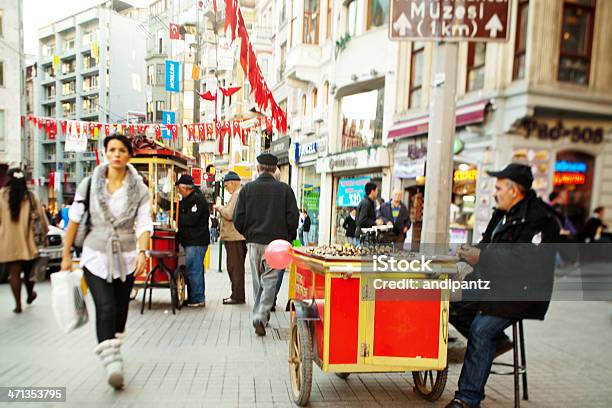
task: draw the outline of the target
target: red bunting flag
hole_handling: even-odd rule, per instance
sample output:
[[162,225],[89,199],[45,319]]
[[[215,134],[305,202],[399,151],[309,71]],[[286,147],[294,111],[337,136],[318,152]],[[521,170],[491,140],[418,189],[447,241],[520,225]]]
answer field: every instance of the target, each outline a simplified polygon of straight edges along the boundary
[[233,137],[240,137],[242,141],[242,134],[241,130],[240,123],[239,121],[234,121],[233,124]]
[[60,123],[61,130],[63,134],[66,134],[67,122],[66,120],[61,120]]
[[48,135],[50,140],[54,140],[56,139],[57,129],[57,123],[56,121],[52,121],[51,124],[49,131],[49,135]]
[[107,124],[103,127],[105,127],[105,135],[108,136],[110,135],[111,126],[108,124]]
[[132,137],[134,134],[135,127],[134,124],[129,124],[129,133]]
[[161,138],[161,126],[159,124],[155,124],[154,127],[154,129],[156,140],[160,140]]
[[197,126],[199,138],[200,140],[204,140],[205,138],[205,127],[204,123],[198,123]]
[[174,124],[164,124],[165,127],[172,132],[172,138],[175,139],[177,138],[178,134],[178,125]]
[[220,87],[219,89],[223,94],[224,95],[228,97],[231,96],[241,89],[241,87],[237,86],[239,87],[232,87],[224,88]]
[[206,138],[209,140],[214,140],[214,128],[212,123],[208,122],[207,124],[206,122]]
[[200,97],[206,100],[211,101],[215,101],[216,99],[216,94],[214,95],[209,91],[208,91],[204,93],[198,93]]

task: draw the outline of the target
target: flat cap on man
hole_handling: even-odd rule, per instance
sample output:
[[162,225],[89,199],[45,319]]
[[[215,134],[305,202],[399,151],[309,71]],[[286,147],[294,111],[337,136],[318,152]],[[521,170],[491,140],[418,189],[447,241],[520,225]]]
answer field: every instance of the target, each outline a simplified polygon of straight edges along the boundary
[[278,162],[278,158],[272,154],[268,153],[262,153],[257,157],[257,161],[259,164],[271,166],[277,166]]
[[532,172],[530,167],[526,165],[517,163],[510,163],[507,167],[500,171],[487,171],[487,174],[495,178],[508,179],[513,181],[527,189],[531,188],[533,181],[533,177]]
[[189,175],[184,174],[176,181],[175,185],[181,185],[192,186],[194,185],[194,181],[193,177]]
[[229,171],[224,177],[223,181],[225,182],[232,181],[241,181],[241,179],[239,175],[235,172],[233,171]]

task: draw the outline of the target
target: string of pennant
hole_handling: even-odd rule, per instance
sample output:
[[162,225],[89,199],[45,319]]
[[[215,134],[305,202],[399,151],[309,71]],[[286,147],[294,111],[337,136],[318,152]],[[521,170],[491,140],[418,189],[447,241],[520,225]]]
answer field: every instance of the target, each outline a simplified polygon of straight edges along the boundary
[[89,122],[37,116],[32,114],[21,117],[21,126],[25,126],[26,121],[36,128],[44,131],[48,139],[55,140],[59,132],[66,136],[85,136],[95,141],[102,132],[108,136],[115,130],[123,134],[131,136],[138,134],[144,134],[152,127],[156,140],[162,141],[162,130],[166,130],[173,140],[178,139],[178,131],[180,127],[185,128],[187,141],[197,142],[218,140],[219,144],[219,154],[223,155],[223,137],[239,138],[242,144],[246,144],[249,136],[254,129],[264,129],[270,134],[273,129],[273,119],[266,117],[257,117],[255,126],[246,126],[245,121],[239,120],[207,121],[193,124],[178,124],[140,123],[134,124]]

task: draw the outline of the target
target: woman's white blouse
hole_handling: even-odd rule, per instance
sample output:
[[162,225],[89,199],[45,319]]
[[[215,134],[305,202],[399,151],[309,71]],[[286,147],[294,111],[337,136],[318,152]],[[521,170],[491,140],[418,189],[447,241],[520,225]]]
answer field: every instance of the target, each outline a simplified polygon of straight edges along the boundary
[[[108,275],[107,257],[105,253],[84,247],[81,256],[80,264],[81,268],[85,267],[94,275],[106,280]],[[146,200],[138,209],[135,225],[135,233],[137,238],[147,231],[153,233],[153,223],[151,217],[151,208],[150,201]],[[108,205],[113,216],[118,217],[125,211],[128,199],[128,192],[125,182],[121,187],[110,195]],[[82,219],[85,209],[83,203],[76,202],[84,200],[84,198],[76,192],[73,204],[69,208],[69,219],[76,223],[80,223]],[[138,253],[135,251],[123,252],[124,261],[127,268],[126,274],[130,274],[135,271]],[[120,278],[120,272],[115,268],[113,279]],[[108,189],[108,180],[106,180],[107,187]]]

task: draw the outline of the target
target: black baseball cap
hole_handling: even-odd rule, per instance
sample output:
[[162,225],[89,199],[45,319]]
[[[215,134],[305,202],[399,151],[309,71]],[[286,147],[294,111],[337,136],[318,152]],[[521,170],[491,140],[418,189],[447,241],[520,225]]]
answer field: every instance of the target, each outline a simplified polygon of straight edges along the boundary
[[193,177],[189,175],[184,174],[176,181],[175,185],[181,185],[192,186],[194,185],[194,181]]
[[487,171],[487,174],[493,177],[500,179],[508,179],[513,181],[521,185],[527,189],[531,188],[533,181],[533,177],[532,172],[530,167],[526,165],[517,163],[511,163],[502,170],[500,171]]

